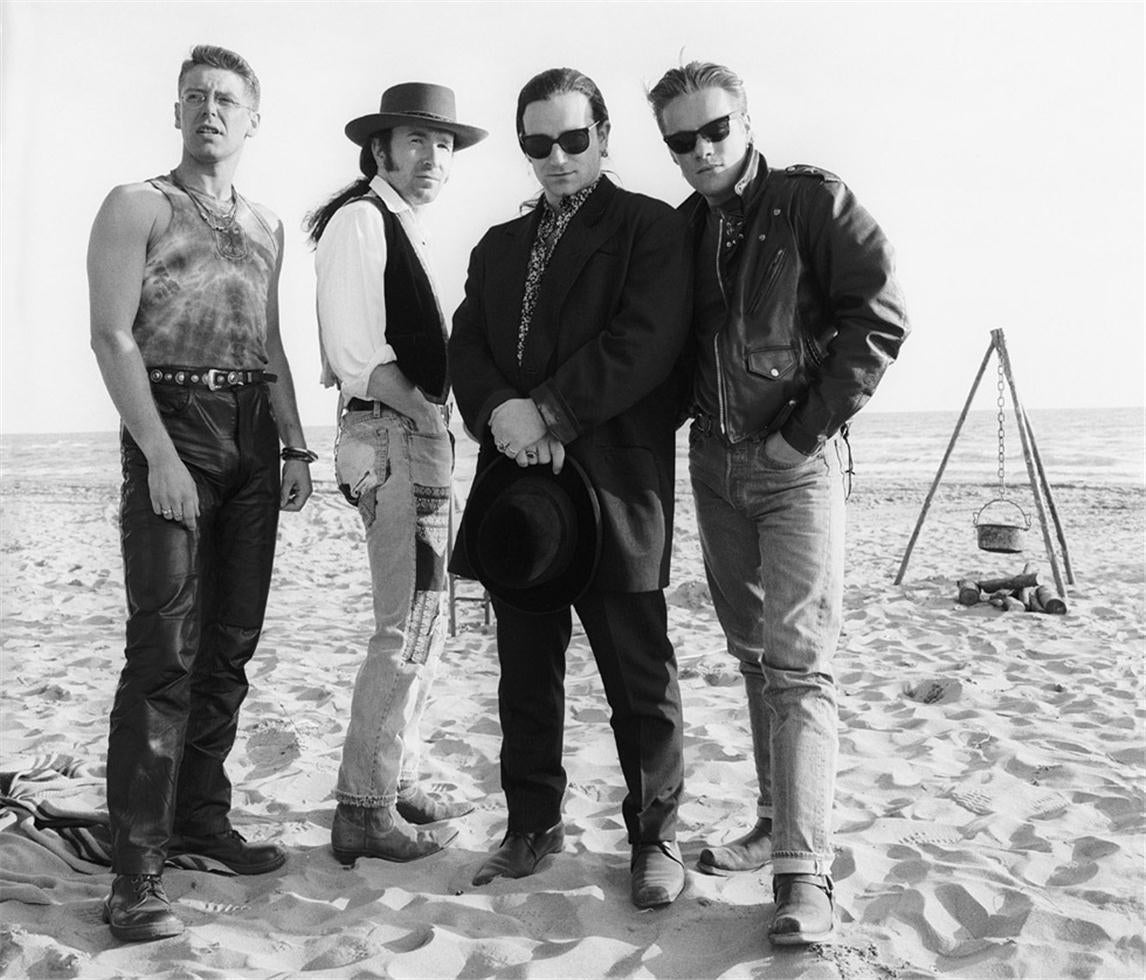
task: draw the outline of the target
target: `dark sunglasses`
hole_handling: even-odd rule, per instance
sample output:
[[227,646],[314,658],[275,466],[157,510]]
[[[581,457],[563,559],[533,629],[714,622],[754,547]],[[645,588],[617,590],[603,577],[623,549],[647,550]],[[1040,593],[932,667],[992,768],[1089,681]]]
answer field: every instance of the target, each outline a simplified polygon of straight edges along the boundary
[[663,136],[664,143],[675,153],[680,154],[691,152],[695,145],[698,137],[703,137],[707,142],[714,143],[720,142],[728,137],[731,126],[731,120],[738,112],[714,119],[696,130],[684,130]]
[[531,158],[541,160],[549,156],[555,143],[567,154],[574,155],[582,153],[588,148],[590,141],[589,132],[599,124],[595,121],[591,126],[562,132],[555,139],[541,134],[519,134],[519,143],[523,151]]

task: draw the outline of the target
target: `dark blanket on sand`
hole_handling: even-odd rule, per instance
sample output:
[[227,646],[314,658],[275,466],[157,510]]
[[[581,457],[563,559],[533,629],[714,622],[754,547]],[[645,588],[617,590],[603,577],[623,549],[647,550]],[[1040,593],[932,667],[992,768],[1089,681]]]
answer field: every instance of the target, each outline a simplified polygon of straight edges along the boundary
[[[0,772],[0,901],[12,900],[35,904],[54,904],[71,890],[60,886],[86,876],[107,874],[110,869],[110,835],[103,769],[62,754],[16,760]],[[168,867],[232,874],[229,869],[217,861],[187,853],[168,859]]]

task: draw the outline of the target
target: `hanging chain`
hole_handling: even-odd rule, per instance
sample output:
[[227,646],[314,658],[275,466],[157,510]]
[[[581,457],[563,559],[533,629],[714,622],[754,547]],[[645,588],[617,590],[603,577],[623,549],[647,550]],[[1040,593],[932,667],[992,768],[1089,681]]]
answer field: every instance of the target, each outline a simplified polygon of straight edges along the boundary
[[997,389],[998,450],[998,468],[999,496],[1004,499],[1006,495],[1005,472],[1005,446],[1004,385],[1004,371],[1001,357],[997,363],[998,376]]

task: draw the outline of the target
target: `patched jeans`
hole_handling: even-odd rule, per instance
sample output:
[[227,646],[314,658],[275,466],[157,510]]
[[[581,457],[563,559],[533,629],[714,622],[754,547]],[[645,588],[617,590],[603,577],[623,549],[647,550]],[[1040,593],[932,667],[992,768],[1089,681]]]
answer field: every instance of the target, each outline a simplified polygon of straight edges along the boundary
[[335,794],[338,802],[367,807],[391,806],[396,801],[398,785],[416,782],[421,752],[420,723],[445,636],[446,550],[451,489],[452,449],[447,430],[420,433],[411,419],[390,409],[348,412],[342,417],[336,457],[336,476],[342,490],[355,500],[363,522],[372,579],[375,630],[355,682],[350,717]]
[[843,477],[837,439],[828,441],[820,452],[789,467],[766,455],[763,440],[748,440],[729,446],[716,435],[703,433],[694,425],[690,433],[690,472],[708,584],[731,653],[738,658],[745,685],[759,787],[758,816],[773,818],[773,873],[829,874],[832,861],[831,827],[838,741],[836,692],[832,664],[841,626],[845,526]]

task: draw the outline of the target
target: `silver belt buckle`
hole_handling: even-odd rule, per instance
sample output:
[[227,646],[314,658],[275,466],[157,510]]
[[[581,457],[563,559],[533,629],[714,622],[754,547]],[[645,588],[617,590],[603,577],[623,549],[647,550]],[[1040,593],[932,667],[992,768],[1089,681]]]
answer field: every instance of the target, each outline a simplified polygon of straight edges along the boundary
[[219,369],[208,369],[204,375],[207,385],[208,391],[217,391],[227,379],[227,372]]

